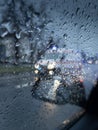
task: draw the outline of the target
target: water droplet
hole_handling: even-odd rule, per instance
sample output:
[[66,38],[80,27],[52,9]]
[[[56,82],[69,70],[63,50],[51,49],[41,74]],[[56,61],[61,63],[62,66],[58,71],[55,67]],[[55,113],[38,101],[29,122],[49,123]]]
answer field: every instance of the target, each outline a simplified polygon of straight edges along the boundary
[[67,35],[66,32],[63,36],[65,40],[67,39]]

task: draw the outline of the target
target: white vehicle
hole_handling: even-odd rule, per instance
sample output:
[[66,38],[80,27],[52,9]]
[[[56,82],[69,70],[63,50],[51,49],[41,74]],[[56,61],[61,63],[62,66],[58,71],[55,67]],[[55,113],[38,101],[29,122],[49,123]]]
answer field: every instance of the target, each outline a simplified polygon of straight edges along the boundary
[[[81,75],[81,58],[79,54],[75,53],[72,51],[69,52],[71,53],[64,53],[64,48],[63,51],[59,51],[55,49],[56,50],[50,50],[46,51],[45,55],[34,65],[35,70],[35,83],[33,87],[33,96],[35,96],[35,97],[49,101],[52,101],[56,103],[60,103],[69,102],[71,96],[71,98],[73,103],[74,103],[77,101],[79,102],[75,104],[79,104],[80,100],[82,100],[83,97],[84,99],[84,95],[83,93],[84,89],[80,84],[81,84],[81,82],[80,80],[82,76]],[[74,89],[75,91],[77,96],[74,97]],[[82,94],[80,94],[80,91],[82,91]],[[78,86],[80,85],[80,87]]]
[[62,74],[66,72],[66,70],[72,70],[76,72],[77,70],[81,70],[82,66],[81,54],[76,52],[72,50],[68,50],[61,48],[60,49],[54,50],[50,49],[46,51],[45,55],[35,64],[35,73],[37,73],[38,74],[41,70],[42,67],[46,67],[44,68],[48,70],[48,74],[53,75],[54,73],[55,68],[56,70],[60,69]]

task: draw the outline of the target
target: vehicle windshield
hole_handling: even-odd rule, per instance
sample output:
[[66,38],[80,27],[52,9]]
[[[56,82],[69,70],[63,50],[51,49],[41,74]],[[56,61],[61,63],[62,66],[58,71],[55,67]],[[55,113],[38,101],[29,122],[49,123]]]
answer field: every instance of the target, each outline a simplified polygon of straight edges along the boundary
[[44,54],[46,55],[42,58],[47,60],[51,59],[49,60],[53,59],[56,60],[61,58],[62,56],[62,54],[57,52],[49,52]]

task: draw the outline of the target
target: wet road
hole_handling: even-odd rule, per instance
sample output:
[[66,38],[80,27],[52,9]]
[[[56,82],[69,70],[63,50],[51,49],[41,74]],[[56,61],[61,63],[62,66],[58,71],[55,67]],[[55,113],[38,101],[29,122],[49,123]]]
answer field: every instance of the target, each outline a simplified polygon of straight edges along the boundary
[[[72,115],[78,110],[80,109],[80,108],[73,105],[72,107],[70,104],[62,105],[57,105],[46,102],[40,100],[36,100],[33,96],[32,98],[32,91],[31,93],[32,87],[33,75],[27,73],[27,74],[23,76],[19,75],[15,76],[6,76],[0,77],[0,130],[56,130],[63,121],[67,119]],[[89,84],[87,82],[87,86],[85,90],[86,92],[87,95],[89,91],[88,87],[89,85]],[[85,73],[90,76],[91,73],[90,73],[89,69],[87,70],[88,66],[85,70],[88,71]],[[94,66],[96,73],[98,69],[98,66],[96,70],[95,66]],[[92,69],[94,73],[94,71],[92,68],[91,71]]]
[[[66,119],[72,114],[73,114],[79,109],[80,109],[79,107],[75,107],[74,104],[71,108],[69,104],[60,106],[53,104],[49,103],[34,99],[32,96],[31,92],[32,88],[32,83],[31,78],[32,80],[32,75],[28,75],[27,77],[16,76],[12,77],[1,77],[0,80],[0,130],[54,130]],[[73,109],[74,108],[76,109]]]

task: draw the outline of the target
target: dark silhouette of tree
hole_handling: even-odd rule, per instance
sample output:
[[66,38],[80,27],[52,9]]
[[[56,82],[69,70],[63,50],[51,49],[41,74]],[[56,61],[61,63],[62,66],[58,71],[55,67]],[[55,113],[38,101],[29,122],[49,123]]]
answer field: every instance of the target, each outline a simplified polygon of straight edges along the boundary
[[86,54],[83,50],[81,51],[82,61],[84,63],[86,63]]

